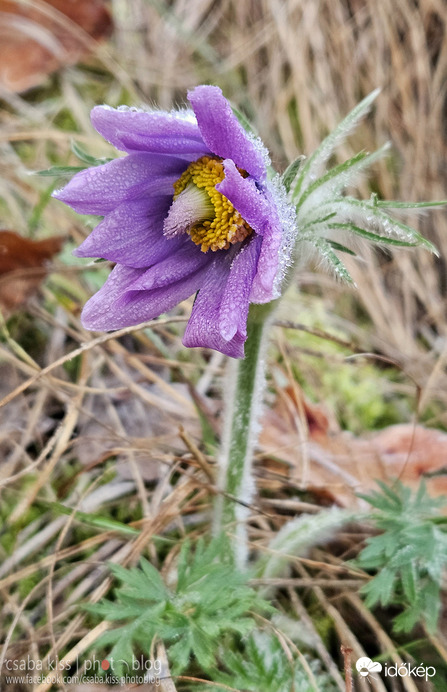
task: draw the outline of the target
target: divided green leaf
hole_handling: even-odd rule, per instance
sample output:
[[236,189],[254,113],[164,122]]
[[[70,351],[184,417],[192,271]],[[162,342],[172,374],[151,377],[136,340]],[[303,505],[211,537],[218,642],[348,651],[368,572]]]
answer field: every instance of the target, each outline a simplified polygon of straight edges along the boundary
[[336,252],[354,255],[359,253],[349,247],[349,238],[353,236],[382,246],[407,247],[423,246],[437,255],[437,249],[415,230],[402,221],[392,218],[388,213],[388,209],[402,210],[442,206],[446,202],[433,202],[411,203],[378,200],[377,195],[373,193],[369,201],[359,200],[343,193],[345,189],[356,182],[356,177],[385,155],[389,148],[388,143],[371,153],[359,152],[347,160],[327,169],[327,163],[335,150],[358,124],[368,111],[379,91],[377,89],[364,99],[326,138],[313,154],[306,159],[299,157],[284,172],[282,180],[290,201],[295,206],[297,223],[299,231],[296,248],[298,257],[301,252],[314,255],[317,262],[322,261],[340,280],[353,283],[351,276]]
[[380,603],[383,607],[392,604],[400,606],[404,610],[394,620],[395,631],[409,631],[419,622],[424,622],[431,633],[436,630],[441,604],[440,594],[443,576],[447,562],[447,535],[444,524],[438,522],[439,508],[445,504],[445,498],[435,499],[429,496],[423,482],[415,495],[398,481],[391,487],[378,481],[381,491],[374,491],[369,495],[361,495],[374,509],[371,518],[376,528],[383,532],[379,535],[368,538],[365,546],[354,563],[359,567],[377,572],[361,590],[366,597],[366,605],[371,608]]
[[237,572],[232,565],[222,564],[221,557],[225,550],[225,539],[216,539],[207,544],[199,540],[194,550],[188,541],[184,542],[179,557],[176,582],[171,586],[166,585],[157,569],[143,558],[139,566],[129,569],[110,563],[111,572],[122,584],[115,592],[113,600],[105,600],[98,604],[87,606],[88,610],[106,620],[121,623],[118,627],[107,631],[95,645],[112,645],[109,657],[120,663],[114,670],[115,674],[122,675],[124,663],[129,663],[134,653],[141,652],[149,657],[153,638],[159,638],[166,645],[173,672],[177,674],[184,670],[193,657],[205,671],[215,666],[219,646],[225,637],[232,635],[244,636],[255,627],[254,611],[268,613],[274,610],[269,604],[257,595],[256,591],[247,585],[247,575]]
[[293,690],[301,692],[314,692],[319,689],[328,692],[334,692],[339,689],[327,673],[323,672],[320,662],[315,659],[305,659],[304,664],[301,657],[293,659],[288,658],[278,638],[271,633],[260,631],[255,631],[243,640],[243,649],[239,651],[222,651],[221,657],[225,667],[225,671],[215,671],[212,676],[213,682],[218,684],[204,687],[205,692],[222,692],[228,688],[253,692],[289,692]]

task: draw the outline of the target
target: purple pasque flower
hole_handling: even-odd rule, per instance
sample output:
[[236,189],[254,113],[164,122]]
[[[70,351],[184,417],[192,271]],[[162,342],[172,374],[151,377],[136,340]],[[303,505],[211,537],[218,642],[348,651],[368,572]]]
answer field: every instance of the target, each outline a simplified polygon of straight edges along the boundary
[[74,253],[81,257],[101,257],[116,263],[105,285],[85,304],[81,321],[88,330],[110,330],[137,324],[158,316],[198,291],[183,339],[183,345],[208,347],[237,358],[244,356],[249,303],[267,303],[279,295],[280,276],[284,261],[283,222],[284,202],[272,183],[267,180],[268,157],[261,141],[245,132],[219,88],[214,86],[198,86],[187,94],[193,110],[173,112],[148,112],[125,108],[95,107],[91,115],[93,125],[102,136],[128,156],[80,172],[54,196],[80,213],[99,215],[105,217]]

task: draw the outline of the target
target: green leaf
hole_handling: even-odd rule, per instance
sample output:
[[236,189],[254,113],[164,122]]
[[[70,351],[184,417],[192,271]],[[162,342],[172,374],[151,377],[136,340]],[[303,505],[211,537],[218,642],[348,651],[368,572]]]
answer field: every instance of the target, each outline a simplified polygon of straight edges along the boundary
[[416,601],[417,595],[417,589],[416,584],[417,580],[417,576],[415,564],[412,559],[407,566],[402,570],[401,575],[402,583],[404,594],[407,600],[411,603]]
[[136,568],[127,569],[119,564],[109,562],[108,566],[113,575],[122,582],[127,587],[132,587],[138,590],[144,589],[146,582],[141,571]]
[[433,581],[431,581],[424,585],[424,608],[423,615],[430,633],[434,633],[436,631],[442,603],[441,604],[440,589],[439,584]]
[[39,500],[40,503],[48,505],[48,506],[59,514],[64,514],[70,516],[74,515],[75,520],[79,521],[87,525],[109,531],[110,530],[133,536],[139,535],[140,531],[129,526],[123,523],[110,518],[82,512],[71,508],[56,502],[47,502]]
[[[417,622],[423,621],[431,631],[435,631],[441,606],[440,591],[444,572],[447,565],[447,535],[436,523],[439,515],[440,502],[429,496],[423,482],[415,494],[400,482],[396,482],[390,487],[380,481],[380,492],[375,491],[368,495],[363,496],[375,509],[371,517],[377,528],[382,529],[383,534],[368,538],[367,545],[354,563],[364,568],[378,570],[376,576],[360,590],[366,597],[366,606],[371,607],[380,602],[384,605],[394,604],[405,610],[394,619],[394,628],[398,631],[410,631]],[[445,505],[445,497],[441,502]]]
[[103,617],[103,619],[112,621],[119,620],[124,620],[128,618],[137,618],[141,613],[141,605],[137,604],[131,605],[121,605],[119,609],[117,609],[115,603],[110,601],[104,602],[94,604],[86,604],[82,607],[87,611]]
[[298,172],[306,157],[300,156],[291,163],[289,165],[284,172],[281,177],[281,179],[287,193],[289,192],[298,174]]
[[331,212],[322,217],[318,217],[309,221],[302,226],[300,236],[299,234],[298,241],[299,241],[304,233],[309,229],[316,225],[320,225],[324,226],[328,220],[335,217],[337,213],[335,212]]
[[349,223],[329,223],[328,228],[335,229],[346,230],[375,243],[381,243],[401,247],[414,247],[420,245],[420,240],[416,237],[413,242],[400,240],[368,231],[353,224]]
[[132,659],[133,652],[132,647],[132,632],[128,632],[121,637],[120,638],[113,647],[109,654],[109,658],[114,660],[113,672],[114,676],[121,677],[129,673],[129,663]]
[[102,165],[109,162],[113,160],[112,158],[108,158],[104,157],[100,158],[97,158],[89,154],[82,148],[80,144],[73,140],[72,139],[71,145],[71,149],[74,154],[82,161],[90,166],[95,166]]
[[394,551],[392,556],[388,563],[389,567],[397,572],[400,572],[402,578],[402,571],[412,562],[415,557],[415,546],[406,544]]
[[193,626],[191,629],[191,647],[198,662],[204,670],[206,670],[215,664],[215,655],[214,648],[212,644],[212,640],[207,637],[198,627]]
[[74,174],[86,169],[86,166],[53,166],[51,168],[33,172],[32,175],[37,175],[43,177],[68,177]]
[[352,256],[356,256],[356,253],[349,248],[335,241],[330,239],[326,239],[327,241],[334,250],[338,251],[343,252]]
[[314,243],[317,249],[318,249],[323,260],[327,262],[331,269],[338,278],[347,283],[354,285],[354,282],[347,269],[333,251],[329,242],[323,238],[317,238]]
[[189,631],[184,638],[169,647],[169,657],[172,662],[172,670],[174,674],[179,674],[186,668],[189,662],[192,647],[191,644],[191,635]]
[[[149,656],[151,643],[155,635],[164,642],[170,659],[177,673],[185,669],[193,655],[203,670],[216,665],[218,649],[223,638],[234,633],[245,634],[255,626],[254,612],[268,613],[274,609],[246,584],[248,575],[237,572],[232,566],[221,562],[226,538],[219,537],[208,543],[200,539],[194,548],[189,541],[184,541],[178,560],[178,574],[177,583],[171,590],[167,588],[158,570],[143,558],[139,567],[128,569],[116,564],[109,564],[113,575],[121,582],[121,586],[114,591],[114,601],[103,601],[86,609],[106,620],[123,622],[121,626],[106,633],[106,642],[114,644],[114,651],[121,651],[119,658],[127,660],[134,650],[141,650]],[[123,646],[124,637],[127,643]]]
[[407,609],[398,615],[394,620],[393,629],[397,632],[410,632],[414,627],[420,619],[422,614],[419,608],[415,607],[412,607]]
[[358,557],[356,562],[362,567],[368,569],[382,564],[384,557],[394,550],[395,542],[387,533],[367,539],[367,544]]
[[377,200],[375,203],[376,206],[385,208],[400,209],[407,209],[430,208],[435,208],[439,206],[447,206],[447,200],[434,201],[418,202],[407,202],[388,200]]
[[[348,160],[332,168],[316,180],[303,191],[296,206],[301,206],[308,197],[317,189],[323,185],[331,181],[333,182],[337,179],[349,172],[354,172],[365,165],[365,161],[369,158],[365,152],[359,152]],[[297,197],[294,191],[292,195],[292,201],[296,201]],[[340,187],[344,187],[346,183],[341,183]]]
[[332,207],[336,208],[340,206],[351,206],[356,214],[360,211],[364,212],[366,219],[375,219],[383,227],[388,229],[389,234],[402,235],[404,233],[408,239],[414,239],[420,245],[424,246],[438,257],[439,255],[437,249],[432,243],[422,236],[414,229],[406,224],[394,218],[392,218],[374,204],[347,196],[339,199],[332,200],[328,203]]
[[[207,672],[214,682],[238,690],[262,692],[314,692],[318,690],[326,692],[335,692],[339,690],[338,686],[323,669],[320,661],[306,654],[306,669],[299,658],[292,659],[287,657],[281,644],[276,636],[269,632],[255,630],[243,640],[236,651],[222,647],[221,656],[221,667]],[[214,692],[223,688],[209,685],[204,688],[205,692]]]
[[311,169],[328,160],[330,156],[336,147],[345,140],[348,135],[357,125],[361,119],[365,116],[373,102],[381,90],[377,89],[372,92],[355,107],[323,141],[313,154],[307,160],[305,164],[301,169],[298,179],[295,184],[294,197],[297,198],[300,192],[304,179],[309,173]]
[[[357,495],[365,500],[370,504],[380,510],[389,511],[394,509],[400,512],[403,506],[400,495],[394,491],[385,483],[381,481],[376,481],[382,490],[382,494],[376,491],[371,492],[369,495],[361,494]],[[403,486],[397,485],[396,487],[402,492]]]
[[384,567],[373,579],[361,588],[362,593],[367,596],[366,601],[367,607],[371,607],[380,602],[384,607],[391,602],[393,596],[396,578],[396,573],[386,567]]
[[156,568],[145,559],[141,557],[140,565],[149,583],[149,586],[151,590],[151,597],[156,600],[163,600],[169,598],[169,593],[165,586],[160,574]]

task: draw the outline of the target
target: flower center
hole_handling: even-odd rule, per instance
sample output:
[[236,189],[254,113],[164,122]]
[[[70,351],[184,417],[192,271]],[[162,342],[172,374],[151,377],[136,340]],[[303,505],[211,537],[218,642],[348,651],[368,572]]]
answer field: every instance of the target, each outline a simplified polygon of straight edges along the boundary
[[[217,191],[215,186],[223,180],[225,175],[221,159],[208,156],[203,156],[195,162],[191,163],[174,184],[174,199],[164,223],[164,236],[171,237],[187,231],[195,245],[201,245],[202,252],[215,251],[229,248],[231,244],[241,242],[252,233],[252,229],[224,195]],[[248,175],[245,171],[239,169],[244,178]]]

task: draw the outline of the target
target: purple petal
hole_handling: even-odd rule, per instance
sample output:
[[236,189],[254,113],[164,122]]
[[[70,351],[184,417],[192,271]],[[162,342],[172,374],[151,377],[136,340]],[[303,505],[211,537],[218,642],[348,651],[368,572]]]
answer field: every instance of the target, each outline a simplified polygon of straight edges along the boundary
[[129,268],[118,264],[112,271],[104,286],[87,302],[82,313],[81,319],[83,326],[87,329],[98,331],[116,329],[137,324],[154,318],[166,312],[198,290],[202,284],[206,273],[206,267],[199,270],[166,287],[160,288],[150,291],[135,291],[131,289],[132,284],[140,278],[145,270]]
[[231,255],[226,253],[215,258],[197,295],[189,321],[184,334],[183,345],[190,347],[197,346],[211,348],[233,357],[241,359],[244,355],[244,344],[247,336],[246,327],[249,305],[249,296],[252,282],[256,269],[256,262],[259,249],[260,240],[255,237],[238,253],[231,264]]
[[170,113],[154,111],[148,112],[125,109],[113,109],[107,106],[97,106],[92,110],[91,115],[92,124],[101,135],[118,149],[128,152],[139,151],[179,155],[192,161],[205,154],[210,153],[202,138],[194,116],[191,112],[184,112]]
[[282,236],[282,231],[275,203],[268,191],[264,193],[259,190],[253,180],[242,177],[231,160],[224,161],[225,179],[215,187],[228,199],[247,222],[256,232],[262,236],[262,244],[257,265],[257,272],[253,282],[250,298],[250,302],[261,303],[268,302],[275,298],[274,291],[274,286],[279,264],[279,254]]
[[[181,248],[162,261],[149,268],[132,286],[132,290],[146,290],[160,288],[176,282],[184,277],[193,273],[212,262],[211,253],[202,253],[199,247],[192,242],[189,237],[181,239],[183,243]],[[165,241],[166,244],[172,244],[172,241]]]
[[263,147],[261,142],[255,144],[249,137],[234,115],[229,103],[224,97],[219,86],[199,86],[188,92],[188,98],[194,110],[203,139],[211,151],[224,159],[231,158],[239,168],[240,167],[259,180],[263,180],[266,175],[266,167]]
[[143,153],[126,156],[97,167],[92,167],[77,173],[69,183],[61,190],[54,192],[53,196],[70,206],[79,213],[104,215],[116,208],[118,204],[133,199],[145,193],[153,195],[173,195],[173,185],[186,167],[185,162],[177,158]]
[[245,340],[247,336],[247,321],[249,306],[249,299],[253,281],[256,272],[262,237],[254,236],[248,243],[244,245],[233,261],[221,303],[219,315],[220,334],[228,341],[232,340],[236,333]]
[[230,262],[224,260],[220,261],[216,258],[207,273],[202,286],[196,298],[191,315],[184,333],[183,344],[188,347],[204,347],[213,349],[234,357],[243,357],[244,353],[244,337],[237,336],[230,341],[225,340],[219,330],[219,314],[222,292],[227,282],[230,270]]
[[257,303],[265,303],[269,302],[277,297],[275,293],[275,281],[279,267],[279,255],[282,239],[282,229],[279,221],[277,217],[273,217],[269,222],[262,238],[262,244],[257,266],[257,272],[254,278],[252,288],[250,295],[250,302]]
[[[136,281],[145,271],[142,269],[136,269],[120,265],[116,265],[108,276],[107,280],[100,290],[88,300],[83,309],[81,316],[81,322],[86,329],[90,329],[107,330],[116,328],[113,326],[114,316],[111,311],[115,302],[122,296],[132,283]],[[110,320],[110,327],[108,321],[108,320]]]
[[163,260],[177,250],[183,243],[187,241],[186,237],[167,239],[163,234],[163,222],[173,198],[165,196],[145,197],[120,204],[99,223],[74,253],[78,257],[100,257],[135,268],[148,267]]
[[216,185],[216,189],[228,199],[245,220],[257,233],[262,235],[271,215],[276,213],[274,207],[273,210],[267,201],[266,196],[258,189],[254,180],[249,178],[243,178],[232,160],[228,159],[223,162],[225,173],[225,177],[222,182]]

